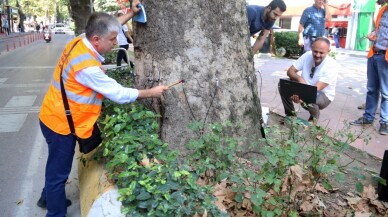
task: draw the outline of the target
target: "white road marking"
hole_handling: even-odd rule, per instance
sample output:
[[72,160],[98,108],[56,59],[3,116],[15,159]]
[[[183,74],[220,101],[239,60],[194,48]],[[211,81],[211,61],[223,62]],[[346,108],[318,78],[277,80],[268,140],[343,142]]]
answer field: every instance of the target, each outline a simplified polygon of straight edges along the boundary
[[32,106],[34,103],[37,96],[35,95],[31,95],[27,96],[13,96],[7,103],[4,107],[15,107],[28,106]]
[[0,125],[0,132],[18,132],[24,123],[28,114],[11,114],[7,115],[0,115],[1,124]]
[[3,66],[5,67],[0,67],[0,69],[53,69],[56,67],[54,66]]
[[[23,199],[25,205],[18,207],[14,216],[20,217],[25,216],[31,216],[32,212],[36,210],[41,210],[38,208],[34,208],[27,206],[27,204],[32,204],[35,206],[36,201],[33,201],[35,197],[34,197],[34,193],[33,189],[41,189],[44,185],[40,183],[35,183],[32,181],[36,179],[35,175],[38,174],[38,170],[45,170],[39,167],[41,162],[43,150],[42,150],[45,145],[45,141],[39,127],[34,127],[36,136],[34,140],[33,148],[27,163],[27,168],[25,176],[20,187],[20,194],[19,198]],[[41,184],[41,186],[37,186],[37,184]],[[39,195],[35,195],[36,196],[39,198]],[[40,190],[38,190],[38,191],[40,195]],[[45,157],[42,158],[45,159]]]
[[44,87],[48,87],[50,83],[40,83],[24,84],[1,84],[0,82],[0,88],[27,88]]
[[12,107],[0,108],[0,115],[18,114],[35,113],[39,113],[40,109],[40,106],[31,106],[29,107]]

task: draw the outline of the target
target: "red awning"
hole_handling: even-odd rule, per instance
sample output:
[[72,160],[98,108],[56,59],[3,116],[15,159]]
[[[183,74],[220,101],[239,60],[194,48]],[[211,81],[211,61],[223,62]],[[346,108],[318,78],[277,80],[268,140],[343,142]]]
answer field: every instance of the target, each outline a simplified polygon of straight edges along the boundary
[[[329,9],[332,15],[346,15],[348,16],[352,14],[351,9],[351,3],[346,3],[338,5],[329,3]],[[282,15],[282,17],[288,17],[297,16],[301,16],[303,12],[306,7],[304,6],[298,6],[294,7],[290,6],[292,7],[287,7],[287,9]]]

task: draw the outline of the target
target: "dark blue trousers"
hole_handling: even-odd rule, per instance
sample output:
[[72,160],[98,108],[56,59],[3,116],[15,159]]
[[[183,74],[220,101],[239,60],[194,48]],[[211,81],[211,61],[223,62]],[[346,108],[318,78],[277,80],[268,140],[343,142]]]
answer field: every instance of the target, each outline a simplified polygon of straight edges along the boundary
[[47,213],[46,217],[62,217],[66,216],[67,212],[65,188],[65,185],[71,170],[72,166],[73,157],[74,157],[76,141],[74,136],[71,134],[67,135],[63,135],[56,133],[50,129],[40,121],[41,130],[45,138],[48,145],[48,157],[45,172],[45,185],[42,191],[41,196],[46,199],[47,203]]

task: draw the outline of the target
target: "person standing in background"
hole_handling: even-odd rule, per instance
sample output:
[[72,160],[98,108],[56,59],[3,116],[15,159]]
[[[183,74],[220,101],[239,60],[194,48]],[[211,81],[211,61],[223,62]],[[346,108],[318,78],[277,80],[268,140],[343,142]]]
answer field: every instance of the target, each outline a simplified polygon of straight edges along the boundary
[[315,0],[313,6],[309,7],[304,10],[301,18],[299,23],[298,32],[298,45],[302,47],[304,52],[312,50],[311,49],[312,42],[318,37],[321,37],[325,35],[325,26],[326,21],[331,21],[331,14],[328,9],[328,5],[327,0]]
[[385,0],[383,5],[379,11],[375,24],[376,29],[366,36],[372,43],[368,54],[367,71],[367,94],[364,115],[358,119],[349,123],[352,125],[371,125],[374,120],[379,101],[379,96],[381,93],[380,118],[380,124],[379,133],[382,135],[388,135],[388,51],[387,53],[388,45],[388,12],[387,7],[388,0]]
[[340,47],[339,40],[339,30],[337,24],[332,30],[331,34],[332,33],[336,48],[339,48]]
[[[119,47],[125,49],[126,51],[120,49],[117,56],[116,61],[117,66],[121,66],[121,63],[123,59],[127,64],[129,64],[129,60],[127,59],[127,55],[126,53],[128,49],[129,47],[129,43],[133,43],[133,40],[130,34],[129,33],[128,28],[126,24],[125,24],[123,25],[122,25],[119,32],[118,31],[117,39]],[[121,12],[120,14],[119,12],[118,17],[122,16]],[[131,66],[133,69],[133,64],[131,61]]]

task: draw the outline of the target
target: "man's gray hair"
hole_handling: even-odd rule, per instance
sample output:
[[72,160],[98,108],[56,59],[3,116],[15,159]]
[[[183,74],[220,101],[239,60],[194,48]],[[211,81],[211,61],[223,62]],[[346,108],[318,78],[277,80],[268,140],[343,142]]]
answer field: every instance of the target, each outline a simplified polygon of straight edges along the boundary
[[85,34],[88,39],[90,39],[95,35],[97,35],[103,37],[107,35],[112,32],[117,32],[117,34],[120,30],[120,24],[116,18],[108,14],[101,12],[96,12],[91,15],[88,20],[85,30]]

